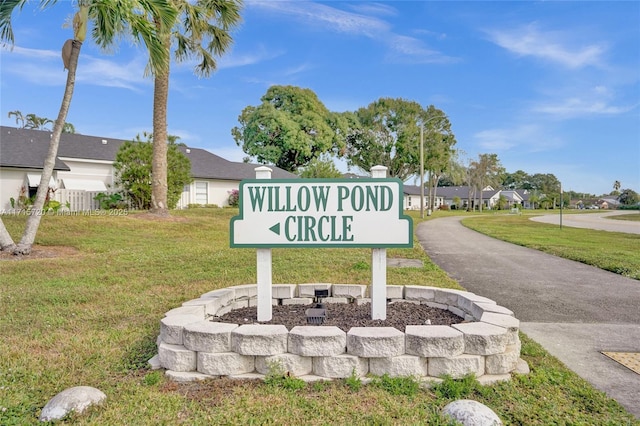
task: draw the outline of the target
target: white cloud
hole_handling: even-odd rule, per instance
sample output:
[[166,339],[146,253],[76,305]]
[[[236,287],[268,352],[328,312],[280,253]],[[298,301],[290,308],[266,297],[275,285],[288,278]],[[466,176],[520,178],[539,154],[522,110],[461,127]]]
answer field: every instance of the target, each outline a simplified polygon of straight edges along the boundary
[[392,48],[392,52],[388,55],[389,57],[414,63],[446,63],[457,62],[458,59],[444,55],[437,51],[429,49],[425,46],[423,42],[418,39],[412,37],[399,35],[389,35],[385,42],[388,46]]
[[291,67],[283,71],[283,75],[288,76],[296,75],[304,72],[313,68],[314,67],[310,64],[308,63],[304,63],[293,67]]
[[473,136],[479,146],[484,150],[497,153],[511,150],[515,148],[529,152],[537,152],[555,149],[563,145],[565,143],[556,136],[552,135],[542,127],[538,125],[527,125],[529,124],[506,128],[487,129],[476,133]]
[[351,9],[361,14],[373,15],[384,16],[397,16],[398,10],[388,4],[382,3],[356,3],[349,5]]
[[218,59],[218,64],[217,62],[218,69],[227,69],[248,66],[274,59],[284,54],[284,51],[280,50],[272,51],[267,50],[262,44],[255,51],[247,53],[241,53],[243,54],[232,52]]
[[[1,52],[4,71],[32,84],[47,86],[63,86],[66,82],[66,77],[59,52],[50,50],[43,50],[23,48],[17,46],[11,51],[5,49]],[[118,62],[111,60],[96,58],[90,55],[80,54],[76,77],[76,81],[95,86],[116,87],[137,91],[141,85],[149,84],[149,81],[145,81],[144,74],[146,59],[139,56],[128,62]]]
[[304,26],[321,25],[326,29],[330,31],[366,37],[381,42],[392,50],[388,57],[394,60],[403,60],[416,63],[439,63],[455,61],[455,59],[427,48],[422,41],[416,38],[402,35],[393,32],[392,27],[388,22],[373,16],[369,16],[365,14],[384,15],[391,15],[395,13],[395,9],[378,3],[364,5],[359,3],[351,8],[361,13],[348,12],[325,5],[311,2],[263,1],[248,1],[246,6],[266,10],[285,15],[293,16],[296,20],[304,21]]
[[247,1],[247,7],[258,8],[275,12],[281,14],[294,16],[297,19],[307,21],[308,25],[315,24],[321,24],[335,31],[359,35],[365,35],[371,37],[380,32],[385,32],[389,31],[389,25],[385,22],[379,19],[358,14],[347,12],[324,5],[311,2],[291,1]]
[[534,110],[538,112],[555,115],[561,118],[567,118],[588,115],[614,115],[627,112],[633,109],[635,106],[616,106],[610,105],[603,101],[592,100],[580,98],[567,98],[556,103],[552,103],[537,106]]
[[538,113],[549,114],[553,118],[564,119],[582,116],[597,115],[614,115],[624,113],[636,108],[639,104],[631,105],[614,105],[616,94],[612,89],[602,85],[598,85],[588,90],[575,90],[575,93],[561,95],[550,101],[534,105],[533,111]]
[[16,55],[20,57],[35,58],[46,60],[57,59],[62,63],[61,56],[60,52],[53,51],[49,50],[36,49],[24,48],[17,46],[9,47],[3,46],[0,47],[0,51],[6,52]]
[[603,56],[606,49],[602,44],[592,43],[583,43],[579,46],[571,45],[571,34],[558,31],[545,31],[540,29],[536,23],[509,30],[503,29],[486,30],[492,42],[520,56],[532,56],[559,64],[572,69],[582,68],[588,66],[602,66]]
[[91,57],[84,57],[82,65],[78,67],[77,80],[86,83],[99,86],[114,87],[123,88],[135,91],[140,90],[138,86],[151,84],[151,80],[143,78],[146,65],[146,59],[135,59],[126,63],[119,63],[109,60],[99,59]]

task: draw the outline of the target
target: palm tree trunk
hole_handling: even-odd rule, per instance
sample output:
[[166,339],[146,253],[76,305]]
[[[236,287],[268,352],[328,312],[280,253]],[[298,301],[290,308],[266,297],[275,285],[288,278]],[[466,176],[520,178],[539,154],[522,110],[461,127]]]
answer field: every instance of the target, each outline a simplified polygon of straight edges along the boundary
[[26,224],[21,240],[14,250],[14,254],[22,254],[29,255],[43,214],[43,208],[49,188],[49,183],[52,175],[57,155],[61,135],[70,105],[74,89],[77,66],[82,42],[73,40],[66,85],[58,117],[55,123],[51,139],[47,156],[44,163],[40,181],[31,213],[28,218]]
[[16,246],[12,238],[8,232],[1,218],[0,219],[0,251],[8,251],[13,252]]
[[167,200],[168,187],[167,172],[167,146],[168,142],[167,127],[167,114],[169,79],[169,70],[165,72],[155,75],[154,82],[153,121],[153,141],[152,174],[151,213],[162,216],[169,215]]

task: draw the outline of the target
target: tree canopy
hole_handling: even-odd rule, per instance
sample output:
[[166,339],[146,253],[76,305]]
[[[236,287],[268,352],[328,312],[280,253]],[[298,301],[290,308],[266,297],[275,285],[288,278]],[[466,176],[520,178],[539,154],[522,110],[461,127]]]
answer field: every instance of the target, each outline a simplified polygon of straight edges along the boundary
[[346,120],[338,114],[330,112],[312,90],[293,86],[276,86],[270,87],[261,99],[261,104],[257,106],[248,106],[243,110],[238,118],[240,126],[232,128],[232,134],[236,142],[248,156],[247,160],[254,158],[261,164],[271,164],[294,173],[300,168],[308,166],[312,160],[326,153],[338,153],[344,148],[344,136],[346,132]]
[[347,157],[349,164],[367,172],[375,165],[386,166],[388,177],[396,177],[404,180],[420,172],[420,128],[421,122],[425,129],[425,163],[428,169],[441,167],[440,163],[449,159],[447,153],[455,142],[448,119],[444,113],[432,106],[426,109],[416,102],[398,98],[382,98],[354,112],[355,119],[350,119],[350,129],[347,139]]
[[[115,161],[113,166],[116,172],[116,184],[123,189],[136,208],[148,210],[151,206],[151,195],[153,138],[151,134],[144,133],[145,141],[138,134],[134,140],[124,142],[117,153]],[[179,146],[176,142],[178,138],[174,136],[169,136],[169,142],[167,148],[167,159],[168,167],[167,180],[168,184],[167,203],[170,208],[175,208],[183,191],[184,186],[192,182],[190,159],[180,151]]]
[[485,187],[489,185],[494,186],[498,185],[504,172],[504,168],[502,167],[497,155],[498,154],[479,154],[478,159],[470,163],[470,185],[474,186],[480,198],[479,210],[482,211],[483,203],[482,192]]
[[305,178],[342,178],[342,173],[337,168],[331,158],[326,155],[314,159],[304,168],[300,169],[300,177]]
[[623,189],[618,197],[618,202],[619,200],[622,205],[627,205],[627,206],[636,204],[640,201],[640,197],[638,193],[631,189]]

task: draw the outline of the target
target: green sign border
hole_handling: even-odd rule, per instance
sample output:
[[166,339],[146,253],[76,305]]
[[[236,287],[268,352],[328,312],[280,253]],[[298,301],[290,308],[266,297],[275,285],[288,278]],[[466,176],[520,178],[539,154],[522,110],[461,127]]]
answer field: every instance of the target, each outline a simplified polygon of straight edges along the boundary
[[287,183],[302,184],[333,183],[346,183],[353,184],[359,182],[373,182],[380,183],[391,182],[399,184],[400,195],[403,196],[403,182],[397,178],[365,178],[343,179],[253,179],[241,180],[239,188],[239,215],[232,217],[230,223],[230,247],[233,248],[338,248],[413,248],[413,221],[411,217],[404,214],[403,203],[401,199],[398,205],[399,209],[398,220],[407,220],[409,225],[409,242],[406,244],[394,244],[328,243],[310,243],[304,244],[296,243],[264,244],[238,244],[234,243],[234,221],[243,219],[243,187],[247,184]]

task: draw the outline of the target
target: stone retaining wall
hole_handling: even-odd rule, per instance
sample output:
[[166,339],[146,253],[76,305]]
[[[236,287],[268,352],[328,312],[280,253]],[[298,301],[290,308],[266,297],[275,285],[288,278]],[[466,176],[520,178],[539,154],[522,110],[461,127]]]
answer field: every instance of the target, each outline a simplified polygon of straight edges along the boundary
[[[509,310],[484,297],[465,291],[413,285],[387,287],[388,303],[402,301],[422,304],[448,310],[463,318],[466,322],[450,326],[432,325],[407,326],[404,333],[392,327],[355,327],[345,332],[334,326],[297,326],[288,331],[284,325],[248,324],[240,325],[216,322],[216,318],[236,308],[256,305],[257,285],[240,285],[210,292],[166,313],[160,324],[157,356],[150,360],[152,366],[166,369],[169,376],[178,381],[202,379],[213,376],[229,376],[237,378],[260,378],[267,374],[274,363],[295,376],[309,381],[367,375],[411,376],[434,381],[445,374],[457,378],[473,372],[481,383],[510,379],[520,360],[519,322]],[[324,303],[367,303],[368,285],[319,284],[273,284],[273,304],[311,304],[316,290],[328,289],[330,297],[324,299]]]

